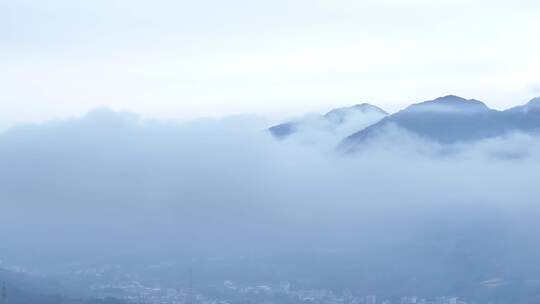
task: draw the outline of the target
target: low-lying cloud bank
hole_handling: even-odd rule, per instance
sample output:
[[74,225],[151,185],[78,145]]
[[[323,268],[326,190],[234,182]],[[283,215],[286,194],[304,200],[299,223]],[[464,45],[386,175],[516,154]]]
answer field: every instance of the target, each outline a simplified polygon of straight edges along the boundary
[[346,283],[373,291],[383,285],[382,281],[394,278],[405,288],[419,288],[425,281],[444,274],[449,281],[436,283],[438,289],[451,288],[457,279],[473,282],[494,277],[509,277],[521,280],[533,279],[537,270],[535,258],[540,251],[539,216],[540,141],[538,137],[518,133],[468,144],[440,145],[393,126],[355,155],[324,151],[292,141],[277,141],[266,131],[267,121],[251,117],[237,117],[180,124],[141,120],[135,115],[100,109],[78,119],[33,126],[20,126],[0,135],[0,241],[4,257],[38,264],[56,261],[79,261],[127,256],[154,257],[172,256],[185,257],[308,255],[324,257],[304,268],[300,262],[287,273],[332,280],[332,275],[347,277]]

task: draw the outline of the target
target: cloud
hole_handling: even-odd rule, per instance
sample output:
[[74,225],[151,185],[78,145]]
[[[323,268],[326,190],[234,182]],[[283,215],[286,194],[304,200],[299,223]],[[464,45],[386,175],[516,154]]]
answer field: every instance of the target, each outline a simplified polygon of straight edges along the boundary
[[[345,156],[290,142],[284,144],[274,140],[265,130],[266,122],[254,117],[236,117],[220,120],[206,120],[182,124],[143,120],[134,115],[102,109],[91,113],[80,119],[15,128],[0,135],[0,198],[3,202],[0,217],[0,235],[7,259],[17,259],[36,264],[52,261],[92,260],[97,256],[107,259],[126,255],[157,259],[164,256],[194,256],[198,257],[251,255],[268,256],[304,254],[325,256],[320,265],[299,267],[301,276],[311,269],[314,279],[322,284],[326,268],[343,258],[351,259],[352,263],[369,263],[391,278],[390,259],[403,266],[395,278],[414,271],[431,279],[436,271],[446,271],[462,262],[447,263],[438,259],[440,254],[454,255],[460,242],[481,244],[496,258],[510,258],[499,246],[501,242],[518,250],[538,250],[523,233],[540,229],[535,219],[539,211],[536,198],[540,195],[537,185],[540,150],[537,137],[519,134],[448,148],[428,142],[395,128],[358,154]],[[494,273],[509,274],[506,268],[493,265],[482,250],[471,247],[470,260],[485,268],[479,275]],[[519,269],[531,260],[532,254],[509,263]],[[362,276],[369,275],[355,267],[343,270],[343,274]],[[429,263],[434,267],[420,271],[421,263]],[[35,247],[40,247],[40,260],[36,259]],[[346,284],[360,284],[356,279]],[[500,239],[491,239],[495,233]]]

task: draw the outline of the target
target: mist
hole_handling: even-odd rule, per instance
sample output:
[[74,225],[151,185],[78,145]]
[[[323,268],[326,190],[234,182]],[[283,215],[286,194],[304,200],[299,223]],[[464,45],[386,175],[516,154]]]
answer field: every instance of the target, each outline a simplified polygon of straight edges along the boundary
[[[234,260],[234,271],[206,266],[205,279],[220,281],[234,276],[242,281],[256,276],[258,281],[296,278],[306,284],[358,288],[367,292],[379,291],[383,281],[387,292],[418,291],[432,278],[446,278],[431,284],[429,293],[456,291],[465,282],[478,282],[496,277],[526,280],[539,270],[534,258],[539,252],[539,209],[540,147],[538,137],[518,133],[468,144],[441,145],[421,138],[395,126],[356,154],[343,154],[339,150],[319,149],[301,140],[276,141],[268,132],[269,121],[261,117],[239,116],[182,123],[140,119],[137,115],[103,108],[79,117],[36,125],[17,126],[0,134],[0,234],[1,258],[6,263],[21,263],[43,273],[52,273],[71,263],[135,261],[158,264],[164,261],[190,262],[217,259]],[[310,141],[318,133],[310,133]],[[265,267],[256,264],[259,259]]]

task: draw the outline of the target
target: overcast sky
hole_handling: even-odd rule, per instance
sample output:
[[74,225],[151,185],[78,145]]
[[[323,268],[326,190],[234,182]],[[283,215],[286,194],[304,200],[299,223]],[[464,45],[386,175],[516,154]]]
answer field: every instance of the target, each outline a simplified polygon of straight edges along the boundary
[[539,1],[391,0],[287,0],[260,1],[246,0],[153,1],[131,0],[7,0],[0,3],[0,129],[21,122],[32,122],[81,114],[102,105],[134,111],[149,117],[184,119],[245,113],[263,114],[278,117],[362,102],[369,102],[394,112],[410,103],[452,93],[482,100],[492,107],[501,108],[524,102],[540,94],[540,7]]

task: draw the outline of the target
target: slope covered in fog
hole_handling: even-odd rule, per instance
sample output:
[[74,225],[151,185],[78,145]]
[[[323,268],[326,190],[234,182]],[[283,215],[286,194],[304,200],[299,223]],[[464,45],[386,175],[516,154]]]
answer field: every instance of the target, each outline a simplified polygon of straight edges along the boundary
[[288,140],[302,143],[332,146],[347,136],[376,122],[388,115],[385,111],[376,106],[365,103],[349,107],[335,108],[323,115],[309,115],[273,126],[268,129],[271,134],[276,138],[281,140],[288,139]]

